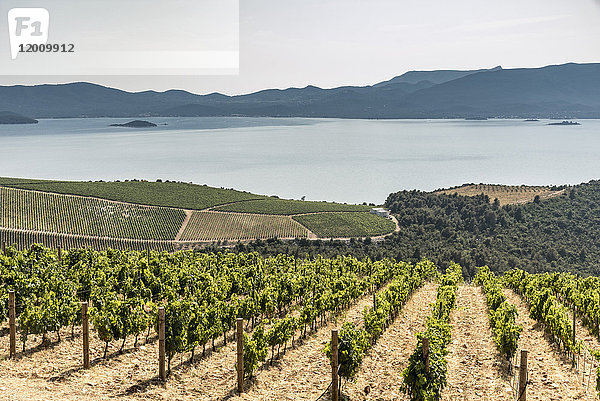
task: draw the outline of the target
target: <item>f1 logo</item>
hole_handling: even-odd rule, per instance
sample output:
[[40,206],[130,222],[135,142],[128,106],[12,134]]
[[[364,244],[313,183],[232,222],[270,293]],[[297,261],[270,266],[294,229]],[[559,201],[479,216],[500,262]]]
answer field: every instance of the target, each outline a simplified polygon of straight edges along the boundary
[[8,11],[8,21],[11,49],[11,56],[13,60],[16,59],[18,54],[24,45],[34,45],[32,44],[42,45],[46,44],[48,40],[49,18],[49,13],[47,9],[43,8],[14,8]]

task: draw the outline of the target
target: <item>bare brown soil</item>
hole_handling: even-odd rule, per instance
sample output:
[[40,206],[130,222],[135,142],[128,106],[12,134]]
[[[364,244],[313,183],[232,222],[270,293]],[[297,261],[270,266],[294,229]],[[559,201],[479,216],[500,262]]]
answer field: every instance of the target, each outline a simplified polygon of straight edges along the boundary
[[448,384],[443,393],[443,400],[510,400],[511,390],[508,373],[508,361],[503,361],[501,356],[496,347],[489,323],[488,310],[481,288],[468,285],[458,286],[456,307],[451,314],[452,340],[449,347],[447,380]]
[[436,192],[449,195],[454,194],[465,196],[474,196],[482,194],[487,195],[492,202],[497,198],[501,205],[514,204],[519,204],[532,202],[537,195],[542,199],[546,199],[558,196],[563,194],[565,190],[553,191],[548,187],[538,186],[516,186],[485,184],[477,184],[475,185],[465,185],[460,187]]
[[380,338],[364,359],[355,381],[347,383],[343,388],[343,394],[349,396],[351,400],[401,400],[406,399],[400,388],[402,381],[402,373],[408,364],[408,360],[416,345],[416,334],[424,330],[427,317],[431,312],[431,304],[435,302],[437,285],[428,284],[414,293],[402,309],[401,313]]
[[540,324],[529,317],[529,309],[518,294],[509,289],[505,289],[504,292],[509,302],[516,306],[519,314],[516,322],[524,327],[519,343],[519,349],[528,349],[528,363],[529,377],[527,389],[527,400],[586,400],[586,390],[578,378],[576,371],[572,367],[571,362],[568,357],[562,355],[555,346],[551,344]]

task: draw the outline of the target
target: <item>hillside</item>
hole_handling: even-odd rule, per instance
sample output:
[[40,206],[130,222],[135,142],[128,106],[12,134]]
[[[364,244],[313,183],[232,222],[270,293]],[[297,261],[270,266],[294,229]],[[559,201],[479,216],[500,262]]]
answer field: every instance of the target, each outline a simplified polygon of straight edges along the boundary
[[0,186],[47,192],[94,197],[110,200],[147,205],[187,209],[200,210],[219,205],[248,200],[261,199],[266,197],[229,189],[217,188],[178,182],[152,182],[135,180],[118,182],[90,182],[35,180],[28,179],[0,177]]
[[294,239],[369,237],[388,235],[396,229],[394,221],[376,216],[368,212],[369,206],[286,200],[227,189],[221,189],[184,183],[135,181],[115,182],[86,182],[31,180],[0,177],[0,241],[23,248],[35,243],[64,248],[91,247],[95,249],[144,249],[167,250],[194,248],[213,243],[278,239]]
[[600,94],[597,89],[600,84],[600,64],[575,64],[571,63],[540,68],[502,69],[498,67],[487,70],[459,71],[446,70],[432,71],[411,71],[392,79],[370,86],[348,86],[326,89],[310,86],[302,88],[268,89],[253,93],[233,96],[219,94],[197,95],[183,91],[151,92],[132,93],[89,83],[74,83],[61,85],[9,86],[0,87],[0,110],[7,109],[38,118],[69,117],[128,117],[173,116],[203,117],[210,116],[243,116],[351,118],[452,118],[483,117],[600,118]]
[[600,275],[600,244],[597,240],[600,217],[600,180],[578,185],[558,187],[546,200],[542,196],[533,202],[502,205],[494,203],[494,199],[478,191],[472,196],[454,195],[456,188],[447,190],[448,194],[431,193],[418,191],[401,191],[390,194],[385,203],[398,220],[400,230],[379,242],[361,241],[339,242],[298,240],[290,242],[251,243],[236,247],[237,251],[256,251],[266,255],[271,255],[283,252],[314,255],[352,255],[359,258],[368,257],[375,259],[387,257],[403,260],[417,261],[425,257],[444,267],[451,261],[459,263],[463,266],[465,277],[474,277],[476,266],[489,265],[495,272],[503,272],[516,267],[532,272],[557,271],[569,271],[583,275]]
[[466,111],[469,115],[492,116],[515,116],[524,117],[531,116],[560,117],[569,115],[586,116],[600,116],[600,94],[597,89],[600,85],[600,64],[566,64],[535,69],[506,69],[470,75],[410,94],[404,99],[409,109],[428,115],[464,116]]
[[67,196],[55,194],[0,187],[0,196],[2,211],[0,218],[0,227],[31,231],[54,232],[86,236],[154,240],[174,240],[185,218],[185,211],[177,209],[142,206],[77,196]]
[[600,246],[596,240],[598,223],[600,219],[600,182],[593,181],[566,189],[562,195],[521,205],[500,206],[491,202],[487,196],[481,195],[469,197],[412,192],[400,192],[390,195],[385,205],[397,216],[401,229],[401,235],[389,240],[401,245],[411,238],[413,252],[420,252],[423,256],[432,255],[432,250],[437,248],[436,254],[463,264],[472,276],[475,266],[490,265],[497,271],[503,272],[517,266],[531,272],[552,271],[571,271],[583,274],[599,274]]
[[[410,400],[409,394],[427,386],[437,400],[453,399],[474,393],[483,399],[514,401],[517,392],[519,372],[520,350],[528,350],[526,398],[570,400],[596,398],[596,390],[587,383],[598,378],[597,363],[589,354],[600,351],[600,342],[592,324],[600,305],[597,295],[598,278],[581,279],[568,275],[530,275],[515,269],[500,279],[483,267],[472,285],[463,283],[460,265],[451,264],[443,276],[429,260],[415,263],[361,260],[350,257],[303,259],[285,255],[263,258],[255,254],[214,253],[100,252],[79,249],[59,255],[56,251],[36,246],[22,252],[11,249],[0,256],[0,323],[3,334],[0,338],[0,391],[19,401],[32,399],[99,400],[120,397],[135,400],[224,400],[238,397],[243,400],[303,400],[331,399],[332,368],[328,353],[334,328],[339,338],[339,376],[343,378],[340,399],[361,400]],[[11,341],[7,304],[8,291],[14,291],[17,302],[11,312],[18,324],[19,343]],[[575,301],[581,313],[572,320],[566,305]],[[240,395],[235,362],[243,357]],[[237,316],[243,316],[242,336],[235,337]],[[168,328],[161,339],[154,321]],[[81,301],[91,305],[82,321]],[[89,349],[89,366],[84,366],[83,349]],[[424,338],[431,340],[431,347],[424,353]],[[165,355],[160,372],[160,346]],[[590,304],[588,310],[581,307],[584,299]]]
[[469,70],[446,70],[424,71],[411,71],[384,82],[374,85],[376,87],[382,87],[391,84],[403,83],[410,84],[417,84],[421,82],[428,82],[435,85],[451,81],[457,79],[465,77],[472,74],[484,72],[501,70],[502,66],[498,66],[491,69]]
[[436,193],[449,195],[456,194],[463,196],[469,196],[484,195],[493,201],[497,198],[501,206],[513,204],[520,204],[532,202],[537,198],[541,200],[561,195],[564,193],[564,189],[539,186],[516,186],[481,184],[466,184],[459,187],[437,191]]

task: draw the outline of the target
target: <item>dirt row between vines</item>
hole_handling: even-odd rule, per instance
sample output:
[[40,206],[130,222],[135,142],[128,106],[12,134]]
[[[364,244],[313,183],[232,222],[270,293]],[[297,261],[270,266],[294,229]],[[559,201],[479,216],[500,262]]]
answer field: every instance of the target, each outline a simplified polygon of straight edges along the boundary
[[579,379],[576,371],[572,368],[571,361],[559,353],[557,347],[551,344],[541,325],[529,317],[529,308],[520,296],[508,288],[503,291],[507,298],[507,301],[516,306],[518,313],[517,323],[524,327],[519,342],[519,349],[528,349],[528,364],[529,376],[527,390],[527,400],[586,400],[586,391]]
[[[331,337],[331,330],[340,327],[345,322],[352,322],[359,326],[363,326],[362,315],[364,308],[372,305],[372,297],[368,296],[363,298],[343,315],[338,318],[336,322],[330,322],[327,327],[322,329],[315,335],[310,337],[304,345],[288,352],[286,356],[272,367],[258,373],[249,391],[242,396],[243,400],[263,401],[298,400],[313,401],[326,391],[331,381],[331,366],[323,350]],[[419,294],[425,290],[421,289],[416,293]]]
[[[485,297],[480,288],[466,285],[458,287],[457,304],[451,315],[452,333],[452,341],[449,346],[447,381],[448,385],[443,394],[443,400],[513,400],[514,396],[506,363],[496,348],[490,328]],[[508,289],[504,289],[508,302],[516,306],[518,313],[517,323],[523,326],[518,349],[527,349],[529,353],[528,362],[529,378],[527,390],[527,400],[595,400],[592,383],[588,396],[578,373],[572,368],[571,361],[560,353],[556,346],[552,345],[542,326],[529,317],[529,308],[519,295]],[[578,340],[583,340],[587,346],[597,350],[600,344],[577,319]]]
[[483,292],[480,287],[466,285],[458,286],[456,305],[450,316],[450,322],[452,326],[452,340],[449,346],[447,380],[448,384],[443,393],[442,400],[510,400],[511,389],[507,372],[507,363],[503,363],[502,358],[495,345],[488,317],[488,310]]
[[348,382],[343,386],[344,394],[350,396],[350,400],[397,400],[406,398],[400,388],[402,381],[402,372],[407,367],[409,358],[416,346],[416,334],[424,330],[427,318],[431,312],[431,304],[436,301],[437,285],[427,284],[421,289],[415,292],[403,307],[399,315],[378,340],[363,361],[355,382]]

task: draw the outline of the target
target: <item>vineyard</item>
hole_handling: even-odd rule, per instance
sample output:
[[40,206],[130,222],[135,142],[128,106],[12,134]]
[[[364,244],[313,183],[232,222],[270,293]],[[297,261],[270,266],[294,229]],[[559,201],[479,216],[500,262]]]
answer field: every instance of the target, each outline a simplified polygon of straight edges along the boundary
[[234,202],[266,198],[264,196],[252,194],[231,189],[215,188],[203,185],[175,182],[151,182],[134,180],[130,181],[115,182],[55,181],[0,177],[0,186],[16,188],[61,194],[75,195],[93,197],[122,202],[183,209],[198,210]]
[[157,240],[174,240],[176,235],[184,220],[185,214],[182,210],[153,207],[148,207],[77,196],[68,196],[39,192],[0,187],[0,204],[2,208],[0,215],[0,227],[22,230],[63,233],[100,237]]
[[266,199],[249,201],[234,203],[228,205],[216,207],[215,210],[232,212],[283,215],[294,215],[307,213],[328,212],[360,212],[369,211],[370,206],[322,202],[301,201],[291,200],[286,200],[274,198],[268,198]]
[[[462,268],[452,263],[443,276],[427,261],[414,265],[384,260],[375,262],[348,257],[299,259],[284,255],[264,258],[256,254],[113,251],[98,252],[80,249],[60,252],[37,246],[21,252],[9,247],[0,258],[0,308],[5,326],[0,335],[0,359],[1,394],[20,400],[35,398],[100,399],[123,396],[139,399],[179,399],[226,400],[237,394],[241,384],[241,399],[313,400],[334,398],[336,389],[353,400],[397,400],[480,399],[513,400],[526,391],[527,399],[594,399],[600,343],[598,339],[600,300],[598,277],[581,278],[568,274],[531,274],[515,269],[498,278],[485,267],[480,268],[473,286],[462,283]],[[8,317],[14,313],[17,346],[10,350]],[[518,377],[525,365],[519,358],[524,348],[530,352],[523,382]],[[90,366],[82,362],[82,341],[89,341]],[[166,381],[160,380],[159,353],[164,348]],[[80,328],[89,320],[89,334]],[[90,306],[82,315],[82,304]]]
[[[73,248],[90,247],[97,250],[116,249],[154,250],[158,251],[191,248],[223,241],[227,242],[278,239],[376,236],[393,233],[395,226],[392,222],[365,212],[369,206],[286,200],[265,197],[227,189],[219,189],[185,183],[133,181],[119,182],[82,182],[52,181],[0,178],[0,240],[24,249],[37,242],[52,247]],[[294,215],[307,212],[314,215]]]
[[463,196],[474,196],[482,194],[487,195],[491,201],[498,198],[500,205],[519,204],[533,202],[537,197],[540,199],[546,199],[558,196],[563,194],[564,190],[555,189],[550,187],[538,186],[515,186],[487,184],[469,184],[454,188],[435,192],[449,195],[456,194]]
[[396,227],[392,220],[386,219],[367,212],[343,213],[333,213],[319,213],[299,215],[292,217],[319,237],[328,238],[370,237],[388,234],[394,231]]
[[120,238],[107,238],[57,233],[31,232],[33,231],[8,229],[0,227],[0,238],[2,242],[15,245],[20,248],[26,248],[31,244],[42,244],[55,249],[60,247],[64,249],[84,248],[101,249],[129,249],[141,251],[151,249],[151,250],[173,252],[178,244],[172,241],[139,240]]
[[205,211],[193,213],[180,239],[182,241],[203,241],[226,240],[231,241],[257,239],[280,238],[307,238],[310,233],[307,229],[289,217],[283,216],[275,216]]

